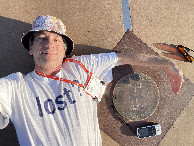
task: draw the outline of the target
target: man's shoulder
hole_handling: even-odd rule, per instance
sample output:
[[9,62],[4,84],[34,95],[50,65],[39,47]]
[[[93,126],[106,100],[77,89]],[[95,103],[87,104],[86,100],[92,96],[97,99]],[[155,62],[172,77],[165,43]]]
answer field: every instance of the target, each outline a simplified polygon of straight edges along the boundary
[[104,53],[94,54],[86,55],[76,56],[74,55],[70,58],[73,59],[83,62],[81,61],[88,60],[86,61],[90,60],[95,61],[99,61],[99,59],[105,59],[109,58],[110,59],[114,58],[117,59],[117,54],[115,52],[112,52],[108,53]]
[[20,72],[15,72],[17,73],[12,73],[2,78],[0,78],[0,79],[13,80],[17,81],[21,80],[24,76],[25,75]]

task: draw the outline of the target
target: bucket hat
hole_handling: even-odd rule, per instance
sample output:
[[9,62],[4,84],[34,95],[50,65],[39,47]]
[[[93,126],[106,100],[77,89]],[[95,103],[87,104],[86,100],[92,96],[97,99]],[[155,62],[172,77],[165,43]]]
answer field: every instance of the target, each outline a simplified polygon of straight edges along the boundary
[[33,21],[32,28],[33,29],[28,32],[23,34],[22,38],[21,39],[22,44],[29,52],[29,41],[30,37],[33,32],[41,31],[45,31],[56,32],[56,33],[61,35],[65,40],[67,44],[67,48],[66,55],[69,55],[72,51],[74,48],[74,44],[71,38],[69,37],[65,34],[66,30],[66,27],[60,19],[58,19],[55,17],[47,15],[42,15],[40,16],[39,16]]

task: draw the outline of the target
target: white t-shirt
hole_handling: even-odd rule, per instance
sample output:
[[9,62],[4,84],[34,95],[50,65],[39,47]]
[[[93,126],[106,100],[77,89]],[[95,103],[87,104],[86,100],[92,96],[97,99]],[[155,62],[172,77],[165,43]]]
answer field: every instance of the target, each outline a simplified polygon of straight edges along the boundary
[[[97,146],[102,145],[102,143],[98,121],[97,114],[97,102],[93,100],[90,96],[85,93],[81,87],[72,84],[43,77],[38,75],[34,71],[24,75],[19,72],[0,79],[0,127],[1,129],[7,126],[10,118],[14,125],[21,146],[38,146],[42,145],[47,146],[91,146],[95,145]],[[85,65],[88,70],[96,75],[100,79],[107,83],[112,80],[112,68],[116,66],[117,61],[117,57],[116,53],[102,53],[92,55],[74,56],[71,58],[78,60]],[[87,74],[77,62],[65,62],[60,72],[56,76],[67,79],[76,81],[84,85],[87,78]]]

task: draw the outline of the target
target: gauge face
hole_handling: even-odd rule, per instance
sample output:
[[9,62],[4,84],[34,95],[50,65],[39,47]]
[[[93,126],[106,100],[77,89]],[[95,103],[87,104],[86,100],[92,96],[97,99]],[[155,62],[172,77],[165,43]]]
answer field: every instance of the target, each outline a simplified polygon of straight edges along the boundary
[[159,102],[159,92],[156,83],[149,77],[143,74],[138,74],[134,73],[136,74],[130,74],[126,76],[125,76],[118,81],[114,89],[113,98],[113,103],[116,110],[119,115],[125,122],[130,121],[134,121],[143,120],[153,114],[156,109]]

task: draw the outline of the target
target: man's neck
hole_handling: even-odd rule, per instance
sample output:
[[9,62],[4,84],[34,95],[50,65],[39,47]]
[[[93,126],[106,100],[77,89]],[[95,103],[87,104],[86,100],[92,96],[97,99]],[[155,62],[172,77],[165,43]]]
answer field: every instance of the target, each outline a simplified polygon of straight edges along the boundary
[[60,73],[60,71],[62,67],[62,65],[59,66],[55,68],[51,68],[41,67],[35,65],[35,70],[41,73],[48,75],[55,76],[59,71]]

